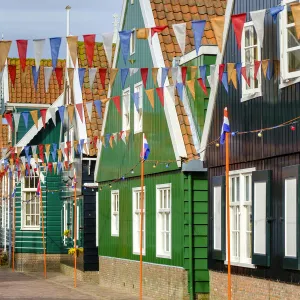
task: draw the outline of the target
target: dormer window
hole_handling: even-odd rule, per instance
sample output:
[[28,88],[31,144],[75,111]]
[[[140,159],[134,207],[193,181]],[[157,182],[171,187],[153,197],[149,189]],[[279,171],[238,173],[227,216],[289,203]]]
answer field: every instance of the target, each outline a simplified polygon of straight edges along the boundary
[[130,55],[133,55],[135,53],[136,43],[136,31],[134,28],[131,33],[130,42]]

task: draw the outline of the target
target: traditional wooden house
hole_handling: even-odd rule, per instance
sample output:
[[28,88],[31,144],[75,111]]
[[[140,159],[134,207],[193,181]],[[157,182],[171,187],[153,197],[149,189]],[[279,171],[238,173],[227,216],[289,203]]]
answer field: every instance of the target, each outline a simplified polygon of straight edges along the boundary
[[[296,35],[295,20],[291,11],[291,6],[295,1],[282,1],[282,7],[278,7],[278,1],[258,1],[232,0],[227,2],[223,50],[217,57],[217,65],[229,63],[242,63],[246,68],[249,86],[241,76],[242,81],[237,90],[230,84],[228,94],[218,81],[219,72],[216,72],[210,96],[202,142],[203,150],[210,142],[218,139],[223,121],[223,109],[227,106],[232,134],[230,138],[229,204],[230,208],[231,269],[232,293],[234,299],[299,299],[299,271],[299,168],[300,162],[298,121],[300,113],[300,107],[298,98],[300,69],[299,60],[299,41]],[[214,143],[202,153],[208,169],[210,203],[209,208],[209,260],[211,295],[212,299],[224,299],[227,294],[227,266],[228,254],[226,250],[225,201],[225,146],[215,147]],[[238,49],[230,16],[245,13],[247,17],[242,33],[241,50]],[[249,13],[264,9],[268,12],[263,23],[264,39],[262,44]],[[274,24],[270,9],[275,6],[280,11]],[[256,61],[264,61],[256,79],[254,73]],[[280,60],[280,76],[278,72],[278,60]],[[251,133],[239,134],[250,131],[255,131]]]
[[[98,200],[99,269],[100,284],[124,289],[137,294],[139,290],[140,219],[143,212],[143,294],[165,299],[182,299],[190,294],[191,299],[197,294],[205,294],[209,292],[209,279],[207,266],[208,238],[208,200],[206,171],[199,160],[201,133],[203,129],[208,99],[199,87],[195,84],[195,102],[186,88],[180,100],[177,93],[172,97],[172,89],[166,86],[176,85],[177,80],[183,85],[180,70],[184,67],[188,67],[187,81],[195,79],[195,69],[197,74],[199,65],[214,64],[217,51],[216,40],[208,20],[205,31],[199,56],[194,49],[194,40],[190,21],[202,19],[224,14],[227,1],[208,1],[204,2],[192,1],[141,1],[125,0],[123,6],[120,30],[132,30],[129,57],[125,65],[118,40],[113,67],[121,72],[130,67],[129,75],[123,88],[120,76],[117,77],[108,97],[113,97],[117,106],[112,100],[107,102],[101,139],[101,147],[98,153],[95,179],[99,183]],[[146,136],[151,152],[145,163],[144,199],[143,211],[141,211],[141,189],[140,156],[143,134]],[[187,22],[186,55],[182,56],[171,24]],[[167,76],[164,86],[164,106],[160,101],[156,94],[152,102],[146,98],[157,86],[162,87],[161,67],[168,71],[179,71],[173,82],[171,76]],[[166,26],[163,32],[155,35],[149,40],[138,39],[137,28],[151,28],[157,26]],[[146,88],[143,84],[139,68],[149,68],[149,73]],[[151,76],[152,68],[159,68],[158,77]],[[131,101],[133,93],[138,93],[138,101]]]

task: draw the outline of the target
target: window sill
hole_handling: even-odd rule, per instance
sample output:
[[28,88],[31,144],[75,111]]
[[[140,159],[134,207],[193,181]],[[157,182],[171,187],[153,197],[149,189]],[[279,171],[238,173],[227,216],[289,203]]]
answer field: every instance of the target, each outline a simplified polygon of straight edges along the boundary
[[280,85],[279,83],[279,88],[281,89],[289,86],[300,82],[300,77],[296,77],[296,78],[287,79],[285,80],[281,80]]
[[156,254],[157,259],[158,258],[171,259],[171,255],[161,254]]
[[[246,268],[256,269],[256,266],[252,264],[247,263],[235,262],[231,262],[231,265],[234,266]],[[228,265],[228,261],[224,261],[224,264],[227,265]]]
[[21,231],[40,231],[40,227],[23,227],[22,226]]
[[243,102],[259,97],[263,96],[262,95],[262,92],[260,91],[256,92],[250,94],[247,94],[243,95],[240,101]]
[[114,233],[116,234],[111,234],[112,237],[119,237],[119,233]]
[[[133,255],[140,255],[140,252],[133,252]],[[145,256],[145,251],[143,251],[142,255]]]
[[138,134],[143,132],[143,130],[136,130],[135,129],[134,134]]

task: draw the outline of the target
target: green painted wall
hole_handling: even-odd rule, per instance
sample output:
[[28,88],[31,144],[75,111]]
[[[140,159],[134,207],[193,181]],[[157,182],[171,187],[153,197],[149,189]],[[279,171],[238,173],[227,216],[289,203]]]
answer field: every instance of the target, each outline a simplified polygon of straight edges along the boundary
[[[184,206],[183,195],[183,175],[178,171],[145,176],[146,222],[146,254],[143,258],[144,261],[149,262],[177,266],[183,266],[183,212]],[[139,260],[139,255],[134,255],[132,247],[132,188],[140,187],[140,178],[132,178],[113,184],[112,189],[106,187],[99,191],[99,246],[99,255],[104,256],[123,258],[134,260]],[[156,255],[156,184],[166,184],[167,182],[172,184],[172,240],[172,252],[171,259],[157,258]],[[111,190],[119,190],[119,229],[120,227],[119,237],[111,237]]]

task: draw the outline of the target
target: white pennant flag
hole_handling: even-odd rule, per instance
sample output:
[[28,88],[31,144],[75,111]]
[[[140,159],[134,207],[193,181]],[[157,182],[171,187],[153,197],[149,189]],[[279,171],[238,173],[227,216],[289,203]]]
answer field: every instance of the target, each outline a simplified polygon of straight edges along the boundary
[[180,68],[176,67],[172,67],[171,70],[173,84],[176,85],[177,82],[178,70]]
[[92,90],[93,85],[95,78],[97,70],[97,68],[89,68],[89,79],[90,89]]
[[17,133],[18,129],[18,128],[21,114],[19,113],[13,113],[14,122],[15,124],[15,129]]
[[175,102],[175,86],[171,85],[166,87],[169,94],[174,104]]
[[257,35],[259,42],[260,40],[261,47],[263,47],[264,33],[264,21],[266,12],[266,8],[262,10],[254,11],[250,12],[250,15],[252,19]]
[[21,160],[23,165],[27,164],[26,163],[26,159],[25,156],[21,156]]
[[186,41],[186,23],[181,23],[179,24],[173,24],[173,29],[178,43],[182,53],[184,56],[185,51]]
[[126,131],[123,131],[121,135],[121,138],[126,145]]
[[56,107],[50,107],[49,110],[49,112],[51,116],[53,122],[56,127]]
[[208,77],[207,75],[207,79],[211,88],[213,85],[213,80],[216,67],[215,65],[210,65],[210,74]]
[[34,49],[35,59],[36,71],[38,71],[40,66],[40,62],[43,54],[44,45],[45,43],[45,39],[35,39],[37,40],[33,40]]
[[103,33],[102,36],[103,40],[103,44],[107,59],[109,66],[111,66],[112,55],[112,51],[113,39],[114,34],[113,32],[111,33]]
[[130,68],[129,70],[130,76],[131,76],[138,72],[139,70],[139,68]]
[[45,154],[47,164],[49,161],[50,152],[48,155],[45,151],[44,155]]
[[37,146],[38,145],[32,145],[31,148],[33,156],[34,155],[36,154]]
[[113,133],[113,137],[116,144],[117,144],[117,142],[118,136],[117,138],[118,134],[117,132],[115,133]]
[[46,93],[48,92],[49,84],[53,69],[52,67],[44,67],[44,71],[45,83],[45,89]]
[[87,102],[85,103],[86,105],[87,112],[89,120],[91,121],[92,117],[93,102],[94,101],[89,101],[91,102]]

